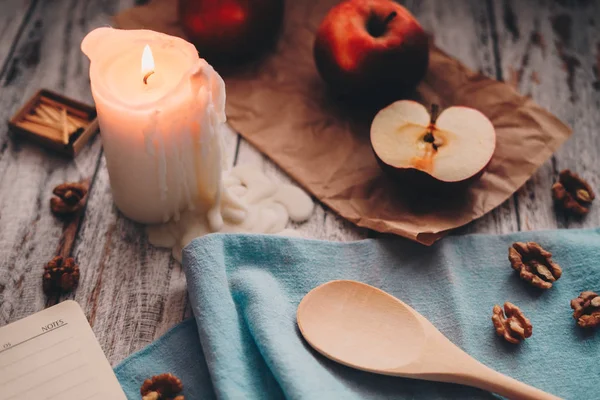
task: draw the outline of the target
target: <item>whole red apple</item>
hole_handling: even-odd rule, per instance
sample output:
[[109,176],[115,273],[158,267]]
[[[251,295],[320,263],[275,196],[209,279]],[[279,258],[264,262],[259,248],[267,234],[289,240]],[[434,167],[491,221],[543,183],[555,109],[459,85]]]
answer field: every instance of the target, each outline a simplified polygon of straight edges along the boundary
[[196,47],[201,57],[212,63],[221,63],[235,61],[256,56],[276,41],[282,22],[284,10],[284,0],[179,0],[178,10],[180,23],[187,37]]
[[365,100],[369,101],[384,97],[386,101],[400,98],[409,91],[415,88],[426,72],[429,58],[428,38],[423,29],[412,14],[402,6],[390,0],[347,0],[333,7],[323,20],[317,33],[314,45],[314,58],[320,75],[336,92],[349,95],[355,100]]

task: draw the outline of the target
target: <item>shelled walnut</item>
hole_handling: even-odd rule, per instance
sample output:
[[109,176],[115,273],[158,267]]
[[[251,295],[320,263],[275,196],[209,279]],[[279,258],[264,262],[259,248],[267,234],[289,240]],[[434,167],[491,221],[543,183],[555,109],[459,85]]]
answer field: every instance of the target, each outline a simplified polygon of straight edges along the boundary
[[184,400],[184,395],[177,395],[183,390],[183,386],[179,378],[170,373],[163,373],[149,378],[144,381],[140,389],[142,400]]
[[588,213],[591,204],[595,197],[593,190],[587,182],[578,175],[567,169],[560,172],[558,181],[552,187],[552,193],[554,200],[566,210],[578,215],[583,215]]
[[532,335],[532,325],[529,319],[527,319],[519,308],[510,302],[504,302],[504,312],[499,305],[495,305],[493,309],[492,321],[498,335],[504,337],[505,340],[511,343],[516,344]]
[[43,281],[43,290],[46,295],[58,294],[62,292],[69,292],[78,284],[80,276],[80,271],[73,258],[64,258],[61,256],[56,256],[44,266]]
[[55,215],[64,216],[72,214],[80,210],[83,206],[84,202],[83,202],[88,190],[86,184],[80,183],[63,183],[54,188],[53,193],[55,196],[50,199],[50,206],[52,211]]
[[532,242],[522,243],[524,242],[515,242],[509,249],[509,260],[513,269],[519,272],[520,277],[524,280],[541,289],[547,289],[551,288],[553,283],[561,277],[562,273],[561,267],[556,263],[552,261],[552,254],[541,247],[538,243]]
[[579,326],[584,328],[588,328],[600,326],[600,296],[594,292],[590,291],[584,291],[576,298],[571,301],[571,307],[574,311],[573,316]]

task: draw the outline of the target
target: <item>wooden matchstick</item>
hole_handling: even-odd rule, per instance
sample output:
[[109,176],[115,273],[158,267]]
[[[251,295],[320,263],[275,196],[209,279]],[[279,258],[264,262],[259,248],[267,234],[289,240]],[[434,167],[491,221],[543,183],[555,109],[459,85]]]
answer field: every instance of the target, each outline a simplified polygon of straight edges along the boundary
[[[41,111],[52,117],[56,120],[60,120],[61,117],[59,112],[54,108],[46,104],[41,103],[38,108]],[[86,119],[81,119],[80,117],[67,114],[68,121],[72,123],[75,129],[80,127],[84,127],[90,122]],[[69,111],[67,108],[67,113],[69,113]]]
[[[45,128],[50,128],[55,132],[54,139],[63,142],[63,136],[62,127],[55,123],[44,120],[35,115],[28,114],[23,117],[23,121]],[[68,135],[69,137],[74,134],[79,130],[85,129],[81,127],[76,127],[72,124],[68,124]]]
[[70,120],[68,116],[67,117],[67,125],[69,132],[72,132],[78,129],[79,127],[79,126],[75,124]]
[[88,125],[88,121],[84,121],[78,118],[74,117],[68,115],[67,117],[69,122],[76,128],[82,128]]
[[37,115],[38,115],[42,118],[53,122],[57,122],[59,120],[59,116],[57,112],[53,109],[45,105],[39,104],[37,108],[35,110]]
[[60,132],[55,129],[49,128],[45,126],[33,122],[27,121],[20,121],[16,124],[24,129],[37,134],[51,140],[55,142],[60,140]]
[[[47,117],[53,121],[60,122],[62,117],[60,113],[56,110],[45,104],[40,104],[36,109],[36,113],[46,119]],[[69,131],[74,131],[87,125],[87,122],[80,119],[76,117],[71,116],[67,114],[67,119],[68,121]]]
[[62,140],[65,145],[68,145],[69,141],[69,132],[67,116],[67,112],[66,108],[62,108],[61,112],[62,132]]
[[94,108],[56,93],[45,90],[40,90],[21,107],[12,117],[9,121],[10,128],[16,133],[69,156],[73,157],[82,147],[98,130],[97,114]]
[[42,118],[36,115],[28,114],[24,116],[24,120],[34,123],[47,127],[58,130],[59,128],[58,123]]
[[89,115],[87,112],[70,107],[53,100],[46,97],[41,97],[40,100],[41,103],[49,106],[55,108],[55,109],[68,108],[68,112],[72,114],[85,120],[89,120]]

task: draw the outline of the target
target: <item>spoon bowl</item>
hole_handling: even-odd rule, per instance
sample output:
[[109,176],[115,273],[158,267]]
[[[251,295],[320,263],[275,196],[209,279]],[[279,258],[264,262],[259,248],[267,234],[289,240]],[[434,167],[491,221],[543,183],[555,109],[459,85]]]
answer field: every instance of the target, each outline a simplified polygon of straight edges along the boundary
[[559,398],[492,370],[475,360],[451,342],[425,318],[409,306],[384,291],[360,282],[340,280],[326,283],[310,291],[299,304],[297,314],[297,323],[302,334],[308,343],[321,354],[337,362],[358,369],[381,374],[428,380],[463,384],[494,392],[511,399],[536,400],[550,400]]
[[[376,372],[385,369],[393,369],[409,364],[419,357],[426,343],[425,333],[416,313],[409,307],[392,296],[373,287],[354,282],[342,281],[335,281],[328,284],[317,287],[304,298],[298,309],[298,325],[303,335],[312,347],[327,357],[341,363],[356,368]],[[339,321],[342,323],[331,323],[324,327],[322,321]],[[378,302],[371,301],[376,296]]]

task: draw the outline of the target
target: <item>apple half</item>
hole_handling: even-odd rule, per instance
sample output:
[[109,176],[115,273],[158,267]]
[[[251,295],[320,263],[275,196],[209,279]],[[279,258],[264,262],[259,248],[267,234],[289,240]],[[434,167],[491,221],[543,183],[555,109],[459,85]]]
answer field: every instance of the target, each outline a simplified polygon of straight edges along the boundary
[[496,144],[496,134],[492,123],[484,114],[472,108],[457,106],[447,108],[438,115],[438,107],[433,104],[431,115],[424,106],[414,101],[403,100],[398,101],[379,111],[372,122],[370,136],[372,147],[377,158],[383,168],[409,180],[418,186],[436,189],[457,187],[466,184],[479,177],[493,156]]

